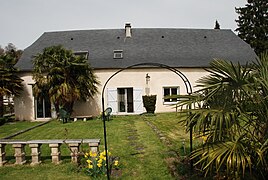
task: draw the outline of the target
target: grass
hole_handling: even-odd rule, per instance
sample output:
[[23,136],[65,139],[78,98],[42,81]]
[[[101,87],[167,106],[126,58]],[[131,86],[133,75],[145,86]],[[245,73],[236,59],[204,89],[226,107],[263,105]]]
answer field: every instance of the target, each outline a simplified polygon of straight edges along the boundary
[[0,139],[5,137],[9,135],[11,135],[19,131],[26,129],[35,125],[40,124],[40,122],[34,122],[22,121],[20,122],[10,122],[3,124],[5,125],[0,126]]
[[[173,151],[182,155],[182,143],[185,139],[187,145],[188,135],[184,132],[184,128],[178,124],[178,118],[175,113],[164,113],[153,116],[114,116],[111,121],[107,122],[107,129],[108,149],[114,155],[120,157],[121,172],[119,179],[145,179],[175,179],[179,178],[171,175],[174,170],[174,162],[169,160],[175,157]],[[0,179],[24,179],[28,178],[37,179],[84,179],[88,178],[84,173],[78,172],[76,167],[70,162],[69,151],[66,145],[62,145],[61,152],[63,162],[59,165],[53,165],[50,161],[50,150],[48,146],[42,145],[42,164],[37,166],[31,167],[29,164],[30,158],[30,149],[26,145],[26,152],[28,163],[22,166],[17,166],[11,165],[15,161],[13,155],[13,149],[8,145],[6,149],[8,164],[0,169]],[[60,139],[101,138],[101,145],[100,149],[104,150],[103,141],[103,125],[101,120],[91,120],[86,122],[80,121],[62,124],[56,120],[17,136],[12,139],[32,140],[37,139]],[[21,129],[29,126],[30,122],[20,122],[15,124],[7,124],[0,127],[0,137],[6,136],[5,132],[13,133],[13,129]],[[156,131],[154,131],[147,123],[154,125],[165,137],[171,143],[168,145],[162,141]],[[83,150],[87,150],[87,146],[83,146]],[[116,180],[116,177],[111,178]]]
[[[166,113],[162,114],[158,114],[154,117],[144,117],[146,121],[148,121],[157,127],[166,138],[170,141],[171,145],[170,144],[170,149],[176,151],[177,153],[178,151],[181,156],[189,154],[189,149],[190,141],[189,134],[185,132],[185,128],[180,124],[179,123],[180,113]],[[196,139],[193,144],[193,147],[197,146],[201,143],[200,139]]]

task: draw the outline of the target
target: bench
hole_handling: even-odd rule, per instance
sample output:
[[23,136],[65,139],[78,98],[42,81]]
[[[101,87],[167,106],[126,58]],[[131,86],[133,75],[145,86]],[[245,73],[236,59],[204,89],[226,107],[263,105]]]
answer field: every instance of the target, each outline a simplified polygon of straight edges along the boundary
[[83,121],[87,121],[87,119],[91,119],[94,117],[91,115],[87,116],[78,116],[70,117],[74,119],[74,123],[75,122],[79,119],[83,119]]
[[78,153],[80,153],[80,145],[83,144],[88,144],[89,147],[92,152],[96,152],[99,151],[100,139],[70,139],[64,140],[60,139],[50,140],[32,140],[26,141],[22,140],[18,140],[0,139],[0,166],[3,166],[6,162],[5,157],[6,153],[5,151],[5,147],[7,144],[11,144],[15,151],[15,152],[14,156],[16,160],[15,164],[19,164],[21,165],[26,163],[25,156],[25,146],[28,145],[30,146],[32,159],[31,165],[41,164],[41,149],[40,149],[42,144],[48,144],[51,150],[51,155],[52,163],[57,164],[61,163],[60,157],[61,159],[61,155],[60,148],[62,144],[67,144],[71,152],[71,161],[77,163],[78,161]]

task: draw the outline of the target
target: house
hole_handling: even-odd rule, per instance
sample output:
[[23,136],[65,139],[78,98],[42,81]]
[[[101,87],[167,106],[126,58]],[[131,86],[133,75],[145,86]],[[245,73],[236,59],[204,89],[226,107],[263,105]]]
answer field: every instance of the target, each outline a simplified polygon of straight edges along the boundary
[[[99,87],[99,94],[85,102],[76,102],[74,108],[73,116],[84,116],[89,115],[98,116],[101,111],[101,94],[103,86],[109,77],[122,68],[141,63],[156,63],[163,64],[176,69],[187,77],[193,88],[197,79],[207,74],[204,68],[209,66],[209,62],[215,58],[223,59],[244,64],[248,61],[254,60],[256,56],[253,49],[230,30],[208,29],[188,29],[166,28],[132,28],[128,22],[123,29],[79,30],[50,32],[46,32],[31,45],[25,49],[21,58],[16,65],[21,71],[20,76],[24,81],[24,90],[19,97],[15,97],[15,115],[17,120],[30,120],[50,118],[56,116],[48,99],[38,101],[33,97],[32,86],[35,82],[33,81],[31,72],[33,68],[32,57],[43,50],[46,47],[54,45],[63,45],[65,48],[73,50],[74,53],[86,55],[98,78],[101,83]],[[142,101],[142,95],[149,94],[157,95],[156,112],[163,112],[174,111],[172,104],[176,103],[176,99],[163,99],[164,95],[183,94],[187,93],[184,82],[177,74],[167,69],[156,66],[136,66],[132,68],[128,68],[114,76],[107,84],[106,88],[104,89],[105,107],[112,107],[114,114],[138,114],[144,112]]]

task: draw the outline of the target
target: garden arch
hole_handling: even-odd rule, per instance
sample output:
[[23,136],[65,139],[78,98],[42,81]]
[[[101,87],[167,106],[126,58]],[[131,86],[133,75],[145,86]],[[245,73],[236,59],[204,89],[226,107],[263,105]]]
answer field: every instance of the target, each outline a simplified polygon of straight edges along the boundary
[[[107,137],[106,130],[106,120],[104,102],[104,92],[109,81],[115,76],[121,72],[125,70],[141,66],[146,67],[155,66],[153,67],[158,67],[170,70],[171,71],[178,75],[182,80],[184,83],[186,90],[186,91],[189,95],[192,94],[192,87],[190,82],[186,76],[180,71],[173,67],[168,66],[164,64],[158,63],[140,63],[125,67],[127,68],[122,68],[110,76],[104,84],[104,85],[101,92],[102,102],[102,115],[104,134],[104,142],[106,155],[106,159],[107,179],[110,179],[109,174],[108,154],[107,140],[106,135]],[[192,130],[190,130],[190,152],[192,152]]]

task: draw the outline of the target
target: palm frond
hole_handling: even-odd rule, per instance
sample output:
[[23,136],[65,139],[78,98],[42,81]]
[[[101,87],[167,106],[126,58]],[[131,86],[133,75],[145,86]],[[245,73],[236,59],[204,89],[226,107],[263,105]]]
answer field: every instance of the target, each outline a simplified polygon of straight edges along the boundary
[[226,168],[226,175],[228,175],[228,177],[234,177],[238,176],[234,172],[240,172],[240,169],[242,169],[242,176],[244,176],[247,169],[251,172],[254,160],[252,160],[251,154],[249,150],[251,147],[247,144],[244,143],[241,138],[236,139],[238,140],[233,141],[229,141],[214,143],[209,143],[202,147],[194,151],[191,157],[193,159],[199,158],[195,165],[201,165],[202,170],[204,170],[206,175],[212,170],[214,170],[218,173],[221,173],[224,168]]
[[176,105],[182,108],[182,113],[180,122],[186,126],[187,132],[192,128],[193,132],[198,136],[207,136],[204,146],[199,148],[192,154],[192,158],[196,160],[196,165],[201,166],[207,175],[210,172],[223,173],[229,178],[237,178],[245,176],[248,172],[251,174],[253,169],[256,177],[265,178],[268,173],[267,163],[268,137],[268,67],[268,52],[266,55],[258,60],[256,64],[243,66],[226,61],[217,59],[211,62],[211,68],[206,70],[211,74],[200,79],[197,86],[198,90],[191,95],[181,96],[181,101]]

